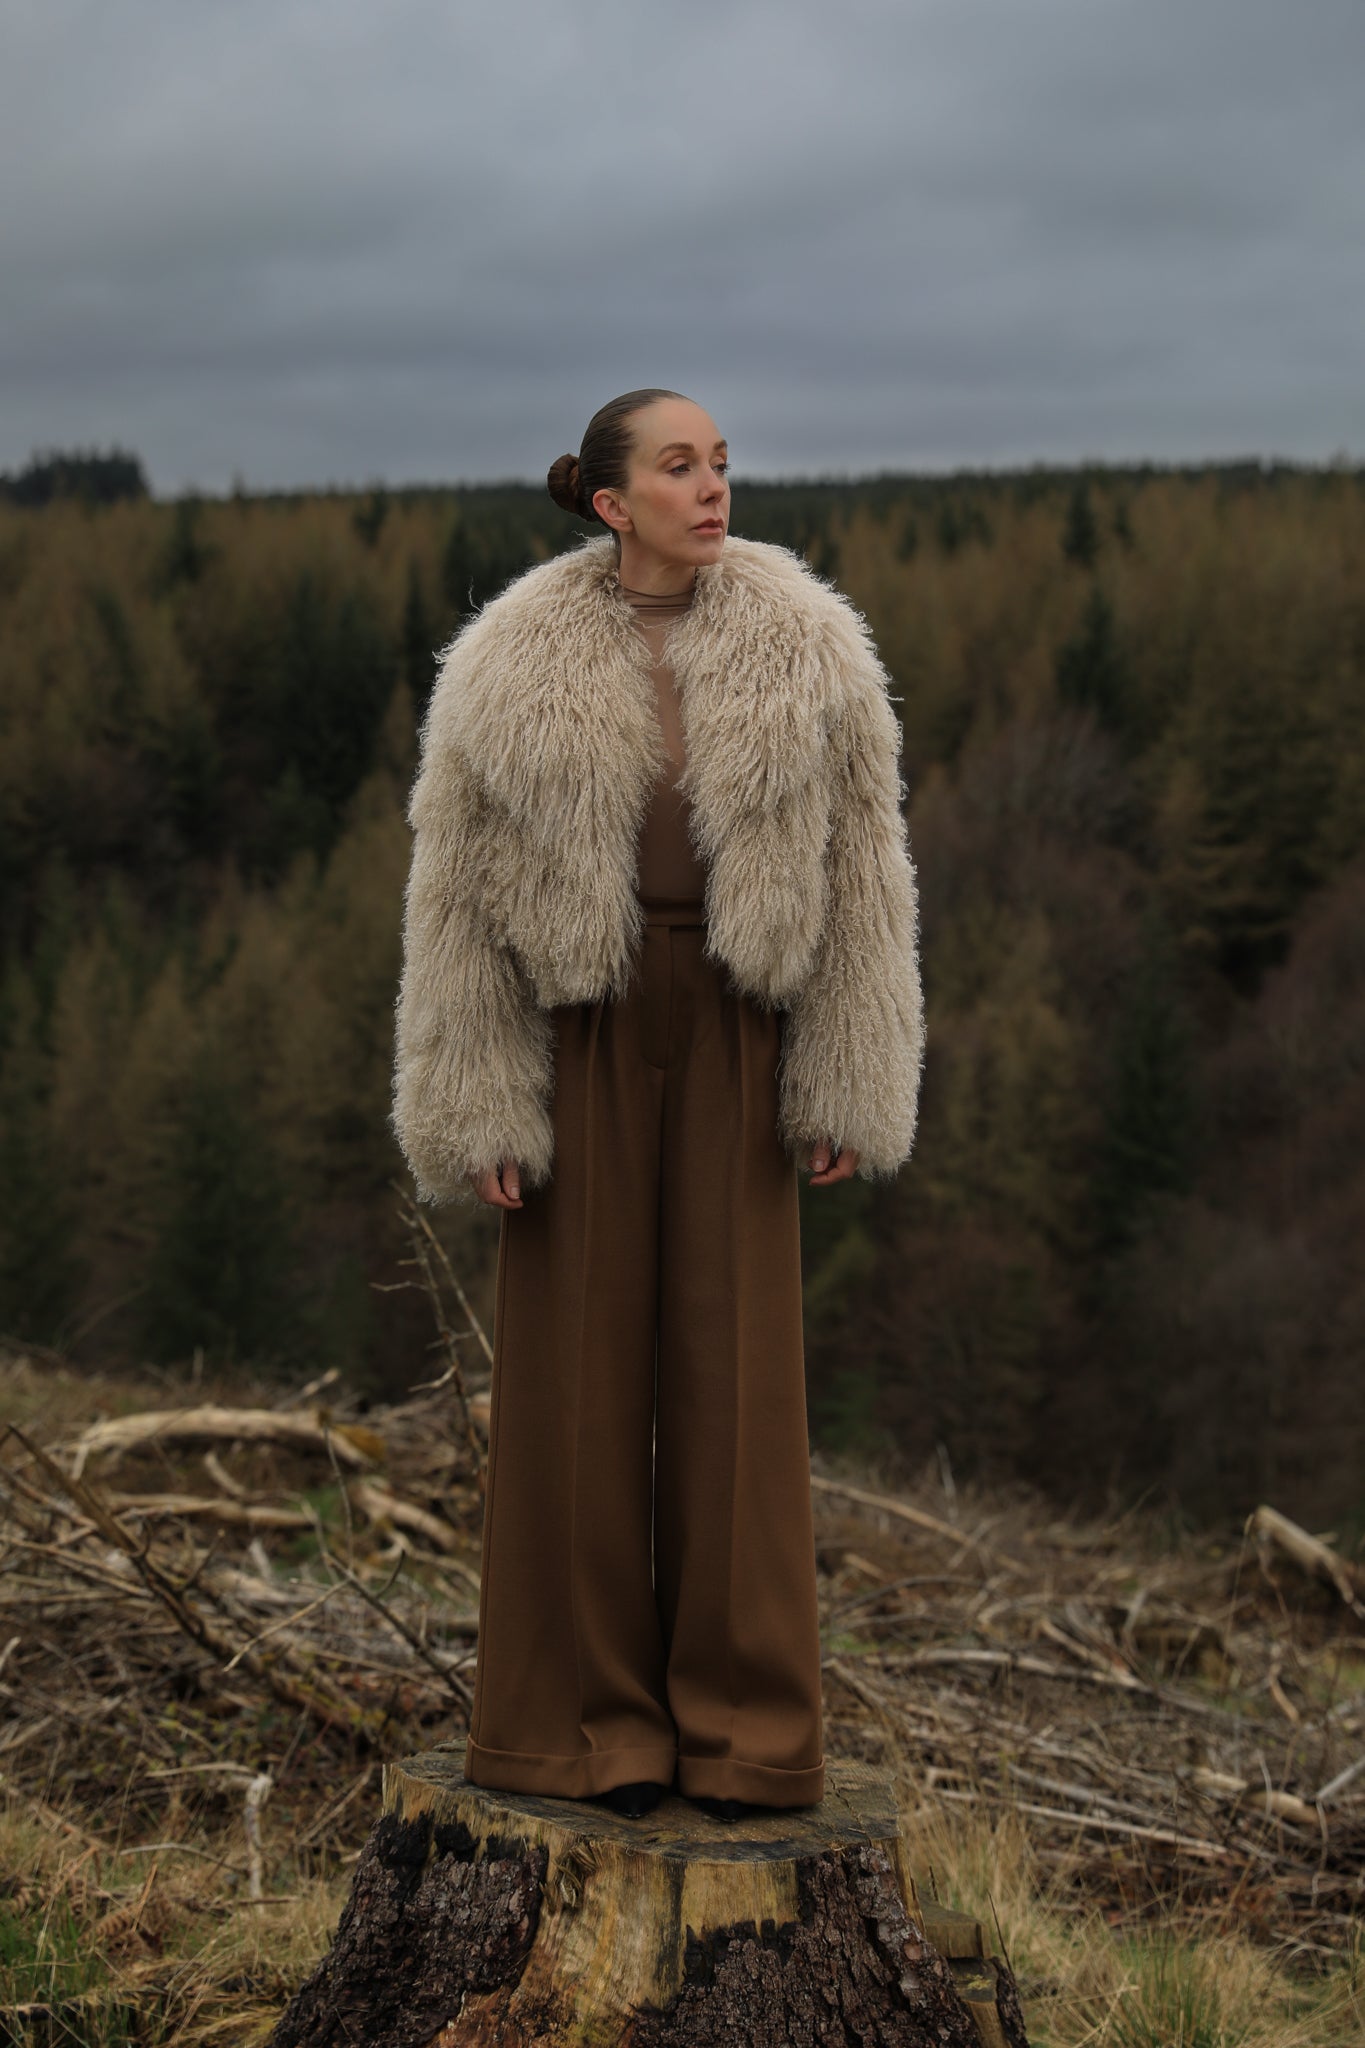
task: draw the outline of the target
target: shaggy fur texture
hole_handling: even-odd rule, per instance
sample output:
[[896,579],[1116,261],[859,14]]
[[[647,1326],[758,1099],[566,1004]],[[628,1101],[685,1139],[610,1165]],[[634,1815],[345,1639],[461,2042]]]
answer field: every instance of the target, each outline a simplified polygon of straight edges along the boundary
[[[614,585],[616,548],[606,537],[531,569],[465,625],[446,650],[421,733],[421,763],[407,814],[416,835],[405,901],[404,967],[398,1000],[393,1124],[424,1201],[474,1198],[465,1178],[515,1157],[525,1191],[551,1178],[554,1006],[624,995],[636,967],[644,916],[635,893],[637,840],[652,786],[667,759],[646,647]],[[699,569],[694,605],[672,625],[666,645],[678,686],[694,842],[707,867],[707,955],[725,965],[735,989],[783,1013],[779,1136],[793,1158],[818,1139],[858,1148],[864,1179],[890,1177],[913,1147],[923,1050],[917,890],[901,807],[900,729],[865,621],[788,549],[730,537],[718,563]]]

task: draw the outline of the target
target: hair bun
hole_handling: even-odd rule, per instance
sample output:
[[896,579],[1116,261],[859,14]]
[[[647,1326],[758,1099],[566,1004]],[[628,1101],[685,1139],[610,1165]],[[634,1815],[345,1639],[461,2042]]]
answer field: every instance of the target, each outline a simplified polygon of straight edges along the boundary
[[547,487],[554,502],[567,512],[582,517],[595,517],[583,507],[580,492],[580,466],[578,456],[566,453],[556,460],[547,473]]

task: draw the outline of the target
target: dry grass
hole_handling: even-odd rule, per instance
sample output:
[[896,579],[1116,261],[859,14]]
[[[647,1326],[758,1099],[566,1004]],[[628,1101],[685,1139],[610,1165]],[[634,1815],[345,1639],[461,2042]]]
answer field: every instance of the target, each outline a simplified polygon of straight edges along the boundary
[[[60,1815],[14,1796],[0,1815],[0,1865],[7,1874],[0,1904],[0,2013],[22,2040],[14,2015],[26,2006],[55,2016],[53,2040],[106,2048],[122,2043],[251,2044],[265,2041],[288,1996],[327,1946],[345,1895],[345,1872],[295,1881],[297,1890],[245,1907],[210,1850],[193,1853],[185,1842],[147,1850],[72,1834]],[[220,1843],[220,1855],[230,1864],[238,1843]]]
[[1027,1821],[1009,1810],[964,1824],[959,1813],[923,1796],[908,1758],[897,1769],[903,1821],[925,1884],[943,1902],[974,1914],[997,1938],[1019,1981],[1033,2048],[1342,2048],[1365,2041],[1365,1951],[1356,1931],[1343,1952],[1310,1968],[1235,1931],[1209,1932],[1199,1913],[1188,1919],[1175,1906],[1137,1923],[1076,1888],[1076,1873],[1040,1861]]

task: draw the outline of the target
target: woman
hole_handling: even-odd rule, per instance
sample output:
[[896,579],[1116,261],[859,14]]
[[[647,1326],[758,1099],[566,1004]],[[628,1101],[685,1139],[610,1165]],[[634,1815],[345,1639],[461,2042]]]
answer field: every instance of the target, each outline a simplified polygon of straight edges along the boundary
[[423,728],[397,1025],[394,1124],[424,1201],[477,1198],[501,1211],[478,1653],[465,1771],[472,1782],[646,1812],[672,1783],[714,1816],[818,1803],[824,1794],[819,1641],[802,1339],[797,1167],[819,1186],[892,1176],[913,1146],[923,1041],[915,879],[900,806],[899,729],[864,622],[787,549],[729,537],[728,451],[708,413],[678,394],[648,389],[613,400],[548,475],[555,502],[609,531],[525,573],[460,631],[446,652]]

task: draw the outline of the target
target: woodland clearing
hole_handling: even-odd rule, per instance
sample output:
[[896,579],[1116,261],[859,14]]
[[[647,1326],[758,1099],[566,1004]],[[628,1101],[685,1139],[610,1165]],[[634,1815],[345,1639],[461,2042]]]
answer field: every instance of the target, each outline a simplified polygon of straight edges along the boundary
[[[257,1380],[74,1372],[58,1355],[12,1345],[0,1352],[0,2041],[258,2043],[327,1945],[378,1802],[381,1765],[466,1728],[475,1661],[488,1393],[486,1344],[432,1238],[414,1222],[415,1259],[438,1313],[437,1376],[395,1404],[364,1409],[333,1376],[290,1392]],[[914,1484],[818,1458],[813,1471],[829,1754],[873,1760],[892,1772],[917,1875],[931,1893],[997,1927],[1039,2048],[1325,2048],[1365,2038],[1365,1569],[1264,1505],[1232,1533],[1193,1535],[1138,1513],[1081,1522],[1026,1497],[959,1490],[944,1470]]]

